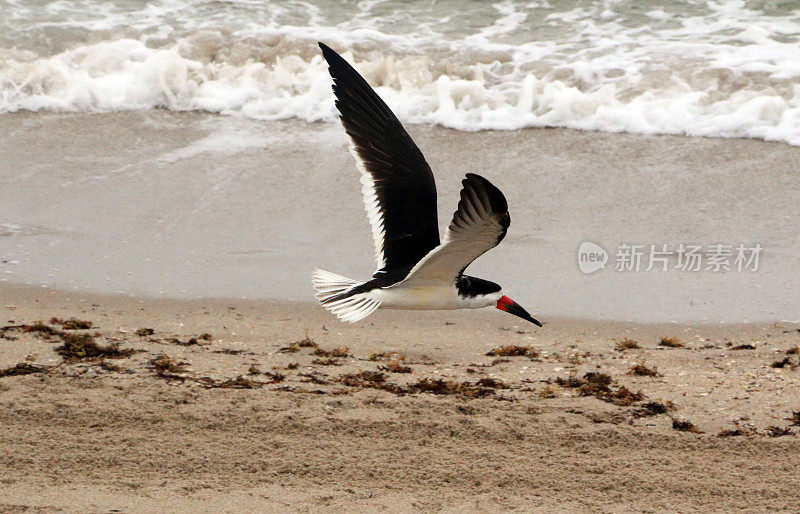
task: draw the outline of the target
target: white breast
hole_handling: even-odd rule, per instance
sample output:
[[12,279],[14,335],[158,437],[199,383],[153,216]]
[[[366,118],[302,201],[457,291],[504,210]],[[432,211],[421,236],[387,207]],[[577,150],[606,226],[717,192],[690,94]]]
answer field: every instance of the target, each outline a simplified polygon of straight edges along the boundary
[[473,297],[460,297],[454,285],[445,286],[438,284],[428,286],[420,286],[411,288],[400,285],[383,289],[377,289],[369,292],[370,297],[381,302],[381,308],[411,310],[439,310],[472,309],[481,308],[496,304],[502,293],[495,293]]

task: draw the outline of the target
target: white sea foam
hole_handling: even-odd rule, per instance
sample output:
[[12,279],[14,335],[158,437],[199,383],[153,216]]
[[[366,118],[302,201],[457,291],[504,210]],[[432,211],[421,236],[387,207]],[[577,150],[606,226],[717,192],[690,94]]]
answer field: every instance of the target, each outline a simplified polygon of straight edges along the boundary
[[[329,76],[314,43],[320,39],[343,51],[405,122],[438,124],[460,130],[506,130],[542,126],[658,134],[725,137],[751,137],[800,145],[800,10],[771,11],[751,8],[740,0],[673,4],[639,10],[619,2],[583,1],[560,11],[546,2],[479,4],[472,13],[453,3],[397,3],[390,0],[322,7],[304,2],[212,2],[191,5],[181,0],[154,1],[128,10],[103,4],[60,1],[37,11],[16,0],[15,15],[5,22],[10,34],[23,43],[0,49],[0,112],[23,110],[107,111],[152,109],[199,110],[267,120],[290,118],[315,121],[335,119]],[[57,30],[61,37],[46,39],[43,34]]]

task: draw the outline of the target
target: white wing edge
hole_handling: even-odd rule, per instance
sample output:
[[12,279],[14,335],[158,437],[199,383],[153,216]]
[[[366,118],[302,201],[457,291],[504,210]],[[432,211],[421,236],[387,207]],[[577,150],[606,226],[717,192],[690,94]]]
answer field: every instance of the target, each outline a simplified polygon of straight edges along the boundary
[[348,149],[355,159],[357,168],[361,174],[362,193],[365,207],[371,227],[374,243],[376,264],[378,270],[384,267],[386,263],[383,250],[385,234],[383,214],[374,185],[374,181],[372,175],[367,171],[361,158],[358,154],[355,143],[351,140],[351,144]]

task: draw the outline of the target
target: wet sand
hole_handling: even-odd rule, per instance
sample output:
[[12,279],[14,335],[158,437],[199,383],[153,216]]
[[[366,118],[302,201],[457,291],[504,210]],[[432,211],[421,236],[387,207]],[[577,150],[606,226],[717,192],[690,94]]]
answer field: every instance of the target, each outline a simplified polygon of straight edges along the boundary
[[[126,512],[212,510],[353,511],[357,510],[420,511],[794,511],[800,502],[800,425],[800,365],[798,325],[787,323],[739,324],[642,324],[547,317],[541,330],[497,311],[419,313],[379,311],[363,325],[342,325],[316,305],[295,301],[154,299],[55,291],[8,285],[0,285],[0,311],[5,325],[30,327],[2,329],[0,351],[0,441],[0,511],[82,512],[118,509]],[[64,352],[65,341],[89,341],[136,352],[119,358],[100,358]],[[502,357],[485,355],[499,346],[527,347],[527,355]],[[72,330],[50,318],[90,320],[93,328]],[[636,364],[658,373],[653,376],[629,374]],[[662,346],[662,338],[677,339],[676,346]],[[56,331],[48,336],[37,320]]]
[[[203,114],[155,111],[101,114],[16,113],[0,116],[0,206],[0,281],[85,291],[185,298],[218,297],[307,300],[311,297],[310,273],[316,266],[359,279],[373,273],[372,245],[356,171],[340,126],[334,123],[264,122]],[[653,322],[682,321],[730,322],[796,320],[800,311],[800,233],[797,229],[800,147],[760,141],[648,136],[545,129],[471,133],[415,125],[408,128],[435,170],[440,194],[440,226],[446,226],[456,205],[460,181],[466,171],[485,174],[507,194],[513,222],[504,243],[473,264],[469,271],[504,285],[506,292],[536,315]],[[758,272],[614,271],[616,247],[621,243],[648,245],[763,245]],[[586,276],[577,267],[577,249],[584,240],[601,244],[611,255],[606,269]]]

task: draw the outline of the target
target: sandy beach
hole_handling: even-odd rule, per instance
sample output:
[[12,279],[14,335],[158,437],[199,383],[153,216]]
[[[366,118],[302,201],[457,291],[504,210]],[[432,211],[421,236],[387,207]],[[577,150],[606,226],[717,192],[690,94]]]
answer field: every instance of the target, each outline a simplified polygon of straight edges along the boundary
[[0,308],[4,326],[0,340],[0,460],[4,463],[0,489],[0,511],[128,512],[205,510],[232,512],[244,509],[298,511],[617,511],[794,511],[800,501],[800,444],[796,435],[800,429],[800,330],[796,324],[643,324],[547,318],[544,327],[520,326],[500,312],[378,312],[360,327],[337,323],[317,305],[287,301],[153,299],[64,292],[5,284],[0,289]]

